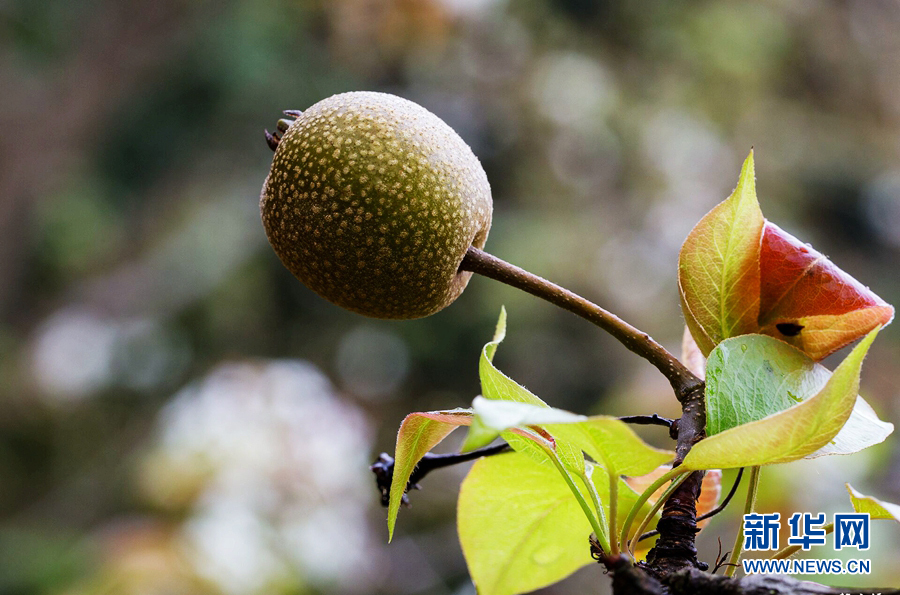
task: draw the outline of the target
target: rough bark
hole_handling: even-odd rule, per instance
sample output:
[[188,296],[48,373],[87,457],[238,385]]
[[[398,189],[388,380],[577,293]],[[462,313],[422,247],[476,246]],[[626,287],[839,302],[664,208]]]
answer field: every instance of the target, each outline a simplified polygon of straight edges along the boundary
[[[641,565],[651,574],[659,578],[687,568],[705,570],[708,566],[697,559],[697,551],[695,545],[695,537],[698,530],[696,523],[696,502],[700,494],[703,472],[694,472],[673,493],[664,505],[661,517],[657,527],[660,536],[655,546],[648,554],[646,563]],[[683,416],[671,427],[671,432],[677,440],[675,466],[679,466],[693,445],[705,437],[705,385],[702,384],[681,399]]]
[[828,587],[811,581],[802,581],[783,575],[751,575],[736,579],[718,575],[714,575],[693,569],[687,569],[670,575],[665,581],[671,595],[838,595],[842,593],[850,593],[854,595],[899,595],[900,590],[894,589],[843,587]]

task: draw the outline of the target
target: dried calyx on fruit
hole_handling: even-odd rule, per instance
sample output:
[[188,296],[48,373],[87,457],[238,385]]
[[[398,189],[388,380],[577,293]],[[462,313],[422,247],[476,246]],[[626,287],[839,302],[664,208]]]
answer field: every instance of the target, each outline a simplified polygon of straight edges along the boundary
[[332,96],[301,112],[284,112],[297,120],[279,120],[276,134],[265,134],[276,154],[260,197],[261,215],[268,239],[285,266],[303,283],[329,301],[360,314],[380,318],[420,318],[436,312],[453,302],[465,287],[472,273],[458,270],[469,246],[483,248],[491,224],[492,200],[486,174],[468,145],[441,119],[413,102],[386,93],[354,92]]

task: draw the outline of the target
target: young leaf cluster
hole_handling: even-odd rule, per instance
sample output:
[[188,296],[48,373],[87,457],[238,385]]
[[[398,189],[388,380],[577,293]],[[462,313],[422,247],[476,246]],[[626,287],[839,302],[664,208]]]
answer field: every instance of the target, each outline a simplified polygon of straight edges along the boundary
[[[883,441],[893,430],[893,424],[882,421],[858,394],[862,362],[879,329],[893,318],[893,308],[821,255],[763,218],[756,196],[752,152],[744,165],[735,192],[702,219],[684,242],[679,261],[679,285],[687,327],[683,352],[688,367],[706,378],[706,438],[694,444],[679,467],[668,466],[675,453],[650,447],[619,419],[605,416],[586,417],[553,408],[500,371],[492,361],[506,330],[506,311],[502,310],[494,337],[483,349],[478,365],[482,392],[469,409],[410,414],[400,428],[388,521],[391,535],[406,484],[418,460],[457,426],[470,427],[462,450],[474,450],[501,438],[514,452],[477,461],[462,485],[458,507],[459,536],[471,574],[480,595],[515,595],[539,588],[563,578],[591,561],[586,544],[591,533],[605,554],[643,553],[638,537],[657,522],[661,506],[691,471],[753,467],[746,510],[753,511],[760,466],[828,455],[853,453]],[[858,494],[848,485],[854,507],[875,517],[900,520],[900,507]],[[816,362],[857,339],[862,339],[833,372]],[[739,534],[732,563],[741,551]]]
[[803,243],[764,218],[757,199],[754,161],[752,151],[743,165],[737,186],[731,195],[702,218],[685,240],[679,258],[678,278],[682,307],[687,325],[703,354],[708,355],[718,343],[731,337],[756,333],[768,335],[793,345],[817,361],[858,339],[875,328],[890,323],[895,309],[810,246]]

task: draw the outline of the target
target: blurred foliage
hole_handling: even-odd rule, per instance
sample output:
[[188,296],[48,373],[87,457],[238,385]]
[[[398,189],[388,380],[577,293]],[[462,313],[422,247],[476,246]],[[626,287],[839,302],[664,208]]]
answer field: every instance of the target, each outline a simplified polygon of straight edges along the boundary
[[[0,593],[471,593],[452,523],[460,469],[431,477],[400,519],[394,544],[384,548],[384,517],[363,461],[393,447],[394,432],[405,412],[467,405],[478,390],[476,361],[502,303],[510,311],[511,340],[497,363],[552,405],[583,412],[674,414],[678,406],[655,371],[590,326],[512,290],[476,278],[455,306],[427,319],[406,323],[365,320],[326,304],[295,281],[267,247],[258,216],[258,196],[271,156],[262,135],[286,109],[302,109],[335,92],[365,89],[396,93],[423,104],[460,132],[483,161],[493,188],[496,212],[488,250],[593,298],[674,348],[682,328],[675,283],[676,251],[695,221],[729,193],[741,159],[755,145],[761,203],[772,220],[819,249],[890,302],[900,304],[900,7],[887,0],[805,3],[790,2],[533,0],[133,0],[9,0],[0,7],[0,406]],[[890,441],[871,453],[763,474],[761,506],[783,513],[849,510],[843,482],[890,501],[900,499],[900,447]],[[884,419],[898,423],[900,332],[895,324],[883,333],[866,362],[863,392]],[[872,584],[897,584],[897,532],[876,526]],[[597,592],[608,581],[592,567],[545,593]],[[735,517],[715,519],[701,536],[701,558],[715,557],[715,535],[732,536]],[[295,367],[324,371],[298,375],[276,408],[267,378]],[[349,460],[331,460],[311,447],[327,437],[356,452]],[[193,402],[221,425],[197,422]],[[665,445],[665,436],[650,429],[646,438]],[[342,549],[346,564],[326,564]]]

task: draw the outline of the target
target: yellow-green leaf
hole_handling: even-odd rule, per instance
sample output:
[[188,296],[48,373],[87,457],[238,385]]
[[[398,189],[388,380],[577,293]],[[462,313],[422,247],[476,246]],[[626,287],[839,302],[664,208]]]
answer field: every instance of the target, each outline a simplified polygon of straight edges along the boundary
[[680,251],[678,278],[682,306],[686,322],[701,351],[706,355],[723,339],[757,331],[760,302],[760,277],[759,258],[760,242],[765,221],[758,203],[755,186],[755,171],[752,150],[743,165],[737,186],[729,197],[706,214],[689,234]]
[[[521,403],[542,408],[550,408],[545,402],[504,374],[492,362],[499,344],[506,338],[506,309],[502,307],[493,339],[483,347],[479,365],[479,375],[484,399]],[[578,472],[584,468],[584,459],[580,449],[565,440],[555,440],[554,448],[559,458],[569,469]],[[544,453],[537,451],[525,439],[505,434],[500,434],[507,440],[511,447],[519,451],[529,453],[538,460],[544,460]],[[466,441],[466,447],[471,447],[475,444],[483,444],[489,435],[484,430],[484,426],[478,426],[476,435]]]
[[692,469],[731,468],[789,462],[809,455],[832,441],[847,421],[856,404],[861,366],[866,353],[879,329],[875,329],[862,340],[838,367],[821,390],[813,396],[785,410],[756,421],[737,426],[703,440],[694,445],[683,462],[686,467]]
[[501,308],[500,314],[493,339],[484,346],[479,363],[479,373],[482,389],[482,394],[485,398],[524,403],[538,406],[547,407],[546,403],[538,397],[502,373],[493,363],[493,358],[499,345],[506,336],[506,322],[507,316],[505,308]]
[[[818,393],[832,375],[830,371],[793,346],[772,337],[754,334],[726,339],[716,346],[708,360],[706,387],[707,434],[711,436],[784,410]],[[851,416],[834,439],[807,457],[853,453],[881,442],[893,431],[893,425],[882,421],[862,398],[858,397]]]
[[857,491],[847,482],[845,485],[856,513],[868,513],[871,519],[885,519],[900,522],[900,505],[895,504],[882,501],[873,497],[864,495]]
[[475,463],[463,483],[460,491],[457,519],[460,542],[472,578],[480,595],[514,595],[531,591],[559,581],[583,566],[592,563],[589,548],[590,525],[561,475],[554,468],[541,465],[519,453],[515,452],[482,459]]
[[644,442],[628,425],[614,417],[604,416],[595,416],[582,420],[575,420],[565,423],[551,423],[544,426],[554,435],[578,446],[606,468],[615,474],[635,476],[649,473],[661,465],[672,460],[674,456],[673,452],[652,447]]

